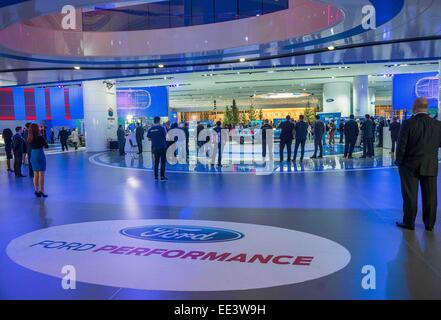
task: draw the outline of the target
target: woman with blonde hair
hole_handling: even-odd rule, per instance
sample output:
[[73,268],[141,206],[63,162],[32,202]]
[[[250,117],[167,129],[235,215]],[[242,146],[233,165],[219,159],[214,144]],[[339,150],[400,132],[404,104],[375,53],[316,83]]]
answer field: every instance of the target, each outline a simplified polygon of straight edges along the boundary
[[41,197],[45,198],[49,197],[45,193],[45,181],[46,161],[46,157],[43,148],[48,148],[48,145],[45,139],[41,134],[39,128],[37,124],[31,124],[29,129],[28,140],[30,147],[30,153],[29,157],[32,167],[34,171],[34,176],[33,180],[35,193],[36,197]]

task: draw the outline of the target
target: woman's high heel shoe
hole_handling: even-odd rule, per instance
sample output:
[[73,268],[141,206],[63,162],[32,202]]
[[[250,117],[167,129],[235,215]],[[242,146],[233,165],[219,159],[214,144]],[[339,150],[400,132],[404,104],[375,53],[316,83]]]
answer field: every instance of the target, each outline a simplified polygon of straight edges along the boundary
[[48,196],[48,195],[42,192],[40,192],[40,196],[44,198],[47,198]]
[[40,198],[42,196],[40,192],[35,191],[34,193],[36,197]]

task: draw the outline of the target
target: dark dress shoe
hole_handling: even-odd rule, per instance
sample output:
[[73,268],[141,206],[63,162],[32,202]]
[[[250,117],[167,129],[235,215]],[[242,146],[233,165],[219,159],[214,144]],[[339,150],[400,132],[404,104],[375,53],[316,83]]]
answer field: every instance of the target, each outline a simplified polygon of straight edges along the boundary
[[426,225],[425,230],[429,232],[433,231],[434,228],[432,227],[427,227]]
[[396,225],[401,228],[408,230],[414,231],[415,229],[415,227],[413,226],[398,222],[396,222]]
[[161,176],[160,181],[168,181],[168,178],[166,177],[162,177]]

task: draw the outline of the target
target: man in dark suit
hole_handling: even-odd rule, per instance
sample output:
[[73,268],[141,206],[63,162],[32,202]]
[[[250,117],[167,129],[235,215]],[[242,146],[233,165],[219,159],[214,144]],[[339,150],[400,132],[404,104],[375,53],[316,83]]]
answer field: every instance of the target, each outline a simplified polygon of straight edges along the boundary
[[383,147],[383,140],[384,130],[383,130],[386,125],[385,119],[382,117],[381,116],[378,126],[378,134],[379,140],[378,147],[381,148]]
[[319,115],[316,115],[316,120],[314,124],[314,153],[311,159],[316,159],[317,157],[317,151],[320,150],[319,157],[317,158],[323,158],[323,138],[326,128],[325,129],[325,124],[321,120]]
[[280,161],[283,162],[284,152],[285,145],[287,148],[288,157],[287,161],[291,161],[291,154],[293,137],[295,127],[293,123],[291,122],[291,118],[288,114],[288,116],[286,116],[286,121],[282,122],[278,127],[278,129],[281,129],[280,140]]
[[[166,129],[160,125],[160,117],[154,117],[154,124],[148,131],[147,136],[151,141],[152,147],[152,151],[154,158],[154,176],[155,180],[167,181],[168,180],[165,175],[167,156],[167,143],[166,139],[167,133]],[[157,174],[160,173],[160,176]]]
[[[222,125],[221,121],[217,121],[216,123],[216,127],[212,130],[217,134],[217,151],[213,153],[214,157],[217,153],[218,160],[217,165],[218,167],[222,167],[222,160],[223,146],[225,143],[225,142],[222,136]],[[213,161],[212,165],[214,165],[214,158]]]
[[345,127],[345,123],[343,119],[341,119],[339,125],[339,131],[338,129],[340,136],[340,142],[338,143],[343,144],[344,131]]
[[354,158],[352,156],[359,133],[359,128],[357,123],[354,119],[354,115],[350,115],[350,120],[346,123],[344,128],[345,142],[344,158],[350,159]]
[[395,153],[396,148],[396,144],[398,140],[401,125],[398,121],[398,117],[394,117],[393,121],[390,125],[389,131],[391,132],[392,148],[391,153]]
[[[270,160],[273,157],[272,142],[267,143],[267,130],[272,132],[273,128],[269,123],[269,121],[267,118],[264,122],[263,126],[261,127],[262,141],[262,156],[264,160],[265,160],[267,152],[267,147],[268,147],[270,155]],[[268,135],[270,134],[269,132]]]
[[395,163],[399,168],[403,201],[403,205],[404,217],[402,222],[397,222],[397,226],[409,230],[414,230],[416,217],[418,208],[418,194],[419,184],[421,185],[423,216],[423,221],[427,231],[432,231],[435,225],[437,208],[437,187],[438,165],[438,151],[441,146],[441,123],[433,119],[427,114],[428,106],[428,101],[423,98],[418,98],[413,105],[413,116],[409,119],[403,122],[399,136]]
[[22,136],[22,127],[16,127],[15,132],[17,133],[13,136],[12,141],[12,148],[14,156],[14,168],[15,176],[19,178],[24,177],[26,177],[22,174],[21,167],[22,169],[23,155],[24,151],[27,148],[26,143]]
[[144,138],[144,130],[142,127],[141,123],[138,122],[135,131],[136,138],[138,149],[138,154],[142,154],[143,150],[143,146],[142,145]]
[[126,137],[126,133],[122,125],[119,125],[117,132],[117,136],[119,149],[119,154],[120,156],[124,156],[126,153],[125,154]]
[[373,128],[373,122],[370,117],[371,116],[367,114],[361,126],[361,130],[363,131],[363,156],[360,158],[372,157],[373,155],[373,135],[374,137]]
[[201,148],[204,144],[206,142],[202,141],[198,141],[199,137],[200,132],[201,132],[205,129],[203,124],[201,122],[197,122],[197,126],[196,130],[197,132],[196,141],[198,148]]
[[296,123],[295,128],[295,137],[296,139],[295,144],[294,157],[293,162],[295,162],[297,158],[298,151],[299,145],[301,148],[300,162],[304,162],[303,161],[305,150],[305,145],[307,137],[308,124],[304,121],[304,117],[305,116],[301,115],[299,117],[299,121]]
[[70,135],[68,131],[67,131],[63,126],[58,135],[58,140],[59,138],[62,147],[62,151],[68,151],[68,147],[67,143],[69,135]]

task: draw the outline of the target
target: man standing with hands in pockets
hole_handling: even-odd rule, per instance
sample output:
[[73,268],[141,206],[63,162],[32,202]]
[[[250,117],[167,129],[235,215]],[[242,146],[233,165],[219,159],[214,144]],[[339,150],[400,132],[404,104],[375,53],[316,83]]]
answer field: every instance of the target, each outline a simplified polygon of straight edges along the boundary
[[396,164],[398,165],[400,174],[404,216],[402,222],[396,222],[397,226],[409,230],[414,230],[418,207],[418,194],[419,184],[421,187],[422,198],[423,220],[426,231],[432,231],[436,222],[437,202],[438,151],[441,145],[441,122],[433,119],[428,115],[428,101],[423,98],[418,98],[413,105],[413,116],[409,119],[403,122],[398,141],[396,157]]

